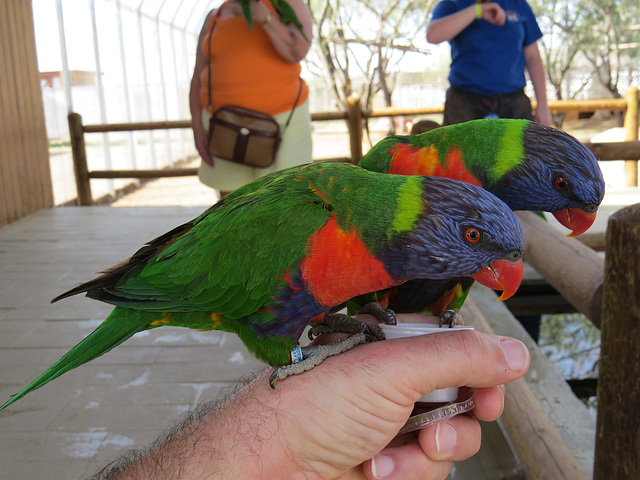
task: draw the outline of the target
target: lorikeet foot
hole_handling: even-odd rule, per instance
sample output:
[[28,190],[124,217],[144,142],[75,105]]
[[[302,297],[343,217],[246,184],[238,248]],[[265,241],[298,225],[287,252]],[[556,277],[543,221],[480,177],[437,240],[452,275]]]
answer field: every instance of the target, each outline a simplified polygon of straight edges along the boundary
[[351,349],[360,344],[371,342],[372,338],[367,334],[362,332],[350,336],[341,338],[331,343],[324,345],[310,345],[301,348],[302,354],[302,360],[297,363],[294,363],[280,367],[273,371],[269,379],[270,386],[275,390],[275,379],[282,380],[291,375],[295,375],[303,373],[313,368],[323,362],[326,358],[340,354]]
[[439,326],[447,325],[451,328],[457,325],[464,325],[463,317],[458,313],[452,309],[448,309],[441,313],[440,316]]
[[388,309],[383,308],[382,306],[375,302],[371,302],[364,305],[357,314],[369,314],[374,316],[378,320],[382,323],[389,325],[396,325],[397,323],[395,311]]
[[378,327],[369,325],[352,316],[340,313],[326,315],[322,320],[309,329],[308,334],[310,341],[322,334],[329,333],[345,333],[352,334],[365,333],[379,340],[385,340],[383,332]]

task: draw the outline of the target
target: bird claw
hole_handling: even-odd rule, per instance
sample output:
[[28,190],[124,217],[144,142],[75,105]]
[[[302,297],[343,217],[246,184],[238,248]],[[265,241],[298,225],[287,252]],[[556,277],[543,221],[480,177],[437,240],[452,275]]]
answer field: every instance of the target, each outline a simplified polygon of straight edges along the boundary
[[354,335],[341,338],[331,343],[324,345],[312,345],[301,347],[302,353],[302,360],[296,363],[285,365],[274,370],[270,376],[269,383],[272,389],[275,389],[275,381],[284,379],[289,376],[303,373],[313,368],[323,362],[326,358],[340,354],[353,348],[358,345],[371,342],[373,337],[363,331]]
[[397,323],[396,314],[394,310],[384,308],[375,302],[371,302],[364,305],[357,314],[369,314],[375,317],[378,321],[387,325],[396,325]]
[[379,340],[384,340],[384,335],[381,329],[375,326],[369,325],[352,316],[340,313],[326,315],[321,321],[310,328],[308,332],[309,339],[313,340],[320,335],[326,333],[345,333],[354,335],[361,333],[367,334]]
[[457,325],[464,325],[463,317],[458,313],[452,309],[448,309],[440,314],[439,327],[442,327],[443,325],[447,325],[451,328]]

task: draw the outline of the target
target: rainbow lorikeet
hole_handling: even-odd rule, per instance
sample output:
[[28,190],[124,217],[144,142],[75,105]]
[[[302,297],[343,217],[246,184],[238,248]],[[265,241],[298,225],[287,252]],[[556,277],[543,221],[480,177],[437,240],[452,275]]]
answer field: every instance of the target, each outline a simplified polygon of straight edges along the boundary
[[[572,230],[570,236],[581,234],[593,224],[598,207],[604,197],[604,180],[596,158],[582,143],[567,133],[526,120],[500,119],[482,119],[443,127],[413,136],[392,136],[379,141],[362,159],[358,166],[377,172],[410,175],[430,175],[457,179],[482,187],[500,198],[513,210],[539,210],[551,212],[561,224]],[[456,318],[473,282],[470,277],[442,281],[426,280],[414,280],[388,290],[365,295],[348,301],[348,312],[355,312],[372,300],[399,313],[430,313],[441,316],[446,311],[443,319],[448,322]]]
[[[326,163],[310,164],[273,173],[259,180],[258,187],[250,185],[229,195],[194,219],[146,244],[131,257],[104,272],[101,276],[59,295],[54,301],[80,293],[116,306],[102,324],[29,385],[3,405],[1,409],[66,372],[104,354],[138,332],[167,325],[236,333],[255,356],[273,366],[290,366],[292,351],[303,354],[302,369],[287,373],[300,373],[317,363],[317,346],[297,347],[298,340],[309,321],[357,295],[386,288],[413,278],[441,279],[470,275],[487,285],[513,295],[522,278],[523,231],[516,217],[504,203],[480,188],[450,179],[379,174],[348,164]],[[368,338],[359,336],[360,344]]]

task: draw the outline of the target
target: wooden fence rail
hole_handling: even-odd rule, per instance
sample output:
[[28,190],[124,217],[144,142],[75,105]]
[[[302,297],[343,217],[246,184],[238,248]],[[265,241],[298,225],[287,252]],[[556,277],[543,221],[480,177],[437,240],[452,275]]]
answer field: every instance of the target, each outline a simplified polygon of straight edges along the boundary
[[[191,120],[164,121],[129,123],[82,125],[82,117],[76,113],[70,113],[68,118],[79,205],[93,205],[90,182],[91,179],[136,178],[154,178],[197,175],[197,168],[151,170],[89,170],[84,135],[88,133],[94,133],[191,128]],[[625,172],[628,185],[638,185],[637,167],[640,156],[640,141],[638,141],[638,88],[631,88],[625,97],[620,99],[603,99],[567,101],[552,101],[549,106],[553,113],[565,112],[605,110],[610,111],[625,111],[626,142],[588,143],[584,144],[592,150],[599,160],[627,160]],[[443,112],[443,107],[403,109],[397,108],[387,108],[363,111],[358,97],[350,97],[347,103],[347,110],[343,112],[320,112],[311,114],[311,120],[315,122],[321,121],[346,120],[348,128],[350,149],[350,157],[331,158],[322,160],[351,162],[356,164],[362,156],[363,132],[363,120],[370,118],[439,114]]]

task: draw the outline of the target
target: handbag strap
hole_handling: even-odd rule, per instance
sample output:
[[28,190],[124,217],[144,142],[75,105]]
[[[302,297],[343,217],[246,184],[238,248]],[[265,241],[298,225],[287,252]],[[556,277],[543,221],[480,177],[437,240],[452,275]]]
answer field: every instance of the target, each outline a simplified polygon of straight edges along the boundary
[[[216,23],[221,13],[224,3],[218,8],[218,9],[212,19],[210,31],[209,44],[209,55],[211,55],[213,32]],[[212,113],[212,101],[211,88],[212,66],[212,62],[209,62],[208,88],[208,103],[209,109]]]
[[[302,87],[302,79],[303,78],[299,77],[299,87],[297,95],[290,113],[284,127],[286,129],[289,125],[301,95]],[[225,4],[224,2],[218,9],[212,20],[210,32],[209,43],[209,54],[211,54],[212,43],[213,33],[214,28],[217,21]],[[209,62],[208,89],[208,98],[209,108],[212,112],[211,80],[212,76],[212,62]]]
[[285,129],[288,127],[295,110],[296,107],[301,95],[302,85],[302,79],[303,78],[299,77],[299,87],[298,92],[291,111],[289,116],[285,125]]

